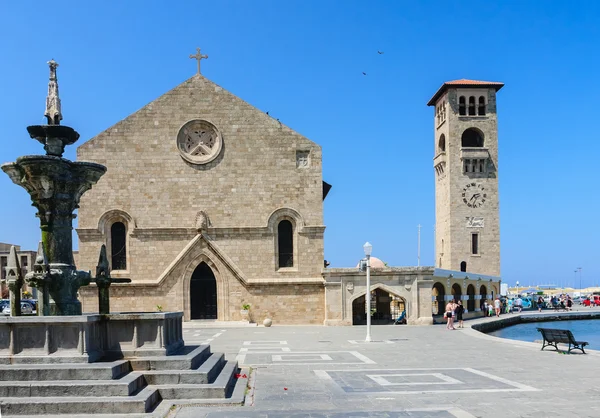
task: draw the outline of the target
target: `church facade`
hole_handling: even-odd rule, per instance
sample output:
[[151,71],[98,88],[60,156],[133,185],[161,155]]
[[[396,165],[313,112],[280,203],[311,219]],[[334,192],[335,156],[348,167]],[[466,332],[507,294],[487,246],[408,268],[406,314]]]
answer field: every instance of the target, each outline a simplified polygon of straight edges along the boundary
[[[100,245],[106,244],[113,277],[131,279],[131,283],[111,285],[111,311],[183,311],[185,320],[203,319],[262,322],[267,317],[280,324],[352,325],[366,322],[364,274],[355,268],[324,268],[324,247],[323,202],[330,187],[322,178],[321,147],[198,74],[77,148],[77,159],[107,165],[106,175],[80,200],[78,268],[94,269]],[[500,290],[497,200],[489,190],[497,190],[497,178],[492,168],[497,158],[495,114],[495,85],[477,85],[477,97],[484,96],[487,115],[461,115],[460,91],[467,86],[445,83],[429,104],[435,106],[437,255],[436,267],[389,267],[383,264],[373,266],[370,293],[374,323],[388,323],[405,310],[408,324],[432,324],[443,312],[443,305],[450,299],[463,299],[472,315],[478,314],[480,300],[492,298]],[[97,311],[96,291],[91,287],[79,290],[84,312]],[[487,141],[474,147],[457,139],[471,127]],[[470,195],[464,205],[462,187],[475,181],[474,192],[490,194],[474,203]],[[472,254],[472,233],[478,234],[480,254]],[[487,157],[484,171],[469,171]],[[465,157],[473,161],[464,172]],[[446,137],[443,151],[438,136]],[[250,306],[248,319],[241,308]]]
[[[248,304],[255,319],[271,318],[278,323],[323,323],[324,314],[323,267],[323,198],[328,189],[321,176],[321,148],[316,144],[198,74],[79,147],[77,153],[78,160],[97,162],[107,166],[107,172],[100,182],[81,199],[79,213],[79,267],[91,269],[96,265],[99,246],[106,243],[113,276],[131,278],[131,284],[111,286],[111,309],[115,311],[154,311],[158,309],[183,311],[186,319],[242,320],[242,306]],[[92,288],[81,291],[84,312],[97,310],[94,292]]]

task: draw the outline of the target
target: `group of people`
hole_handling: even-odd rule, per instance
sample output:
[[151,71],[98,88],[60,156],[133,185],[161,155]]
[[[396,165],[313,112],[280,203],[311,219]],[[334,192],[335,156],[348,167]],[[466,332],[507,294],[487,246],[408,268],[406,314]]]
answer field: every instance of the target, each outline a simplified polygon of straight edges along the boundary
[[465,311],[462,301],[450,300],[446,306],[444,316],[447,320],[447,329],[452,330],[456,329],[454,325],[455,321],[458,321],[458,328],[464,328],[463,323],[463,315]]
[[[505,298],[502,302],[498,296],[493,301],[489,300],[482,300],[481,306],[481,310],[484,316],[489,317],[495,316],[498,317],[500,316],[501,312],[510,313],[512,309],[513,305],[513,301],[507,301]],[[515,308],[521,311],[522,307],[522,301],[519,299],[514,302]]]
[[[556,309],[560,309],[570,311],[572,310],[573,302],[572,297],[568,294],[562,294],[559,296],[552,296],[550,300],[550,307]],[[544,298],[540,295],[537,301],[538,310],[540,313],[545,305]]]

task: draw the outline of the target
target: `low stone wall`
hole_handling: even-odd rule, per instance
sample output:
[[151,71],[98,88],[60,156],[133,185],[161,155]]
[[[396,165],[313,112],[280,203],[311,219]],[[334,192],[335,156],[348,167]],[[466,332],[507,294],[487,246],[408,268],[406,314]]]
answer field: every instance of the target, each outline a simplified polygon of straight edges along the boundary
[[484,333],[488,333],[503,328],[521,323],[552,321],[571,320],[579,320],[600,319],[600,311],[586,312],[574,311],[572,312],[529,314],[524,315],[514,314],[498,318],[498,319],[475,323],[471,324],[471,328]]
[[182,312],[167,312],[165,313],[145,313],[69,316],[27,317],[8,317],[0,318],[0,364],[31,363],[84,363],[93,362],[103,358],[119,358],[167,355],[176,351],[184,345],[182,334]]

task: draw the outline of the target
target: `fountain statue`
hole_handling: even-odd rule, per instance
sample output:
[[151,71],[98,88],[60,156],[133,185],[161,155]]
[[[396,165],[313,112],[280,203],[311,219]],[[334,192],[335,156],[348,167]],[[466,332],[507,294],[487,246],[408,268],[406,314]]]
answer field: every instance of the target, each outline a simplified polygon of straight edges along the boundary
[[73,128],[60,125],[62,117],[56,70],[58,65],[53,59],[49,63],[50,75],[45,115],[47,119],[47,125],[36,125],[27,127],[30,136],[44,145],[46,155],[31,155],[19,157],[16,162],[4,164],[1,167],[14,183],[26,189],[31,198],[33,206],[37,208],[42,234],[36,269],[27,275],[25,280],[43,294],[40,315],[50,315],[49,297],[55,302],[55,315],[82,315],[81,303],[77,299],[78,289],[92,281],[90,272],[77,270],[73,260],[72,245],[72,221],[82,195],[96,183],[106,171],[106,167],[100,164],[85,162],[74,162],[62,157],[65,146],[75,143],[80,136]]

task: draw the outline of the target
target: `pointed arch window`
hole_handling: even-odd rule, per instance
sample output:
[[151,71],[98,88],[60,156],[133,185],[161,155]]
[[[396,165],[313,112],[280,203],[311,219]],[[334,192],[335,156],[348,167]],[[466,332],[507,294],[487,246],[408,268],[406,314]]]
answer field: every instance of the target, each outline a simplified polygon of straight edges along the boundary
[[445,152],[446,148],[445,134],[442,134],[441,135],[438,142],[438,152]]
[[464,116],[466,115],[466,100],[464,96],[460,96],[459,101],[459,115]]
[[127,264],[126,237],[127,233],[125,224],[121,222],[116,222],[111,225],[110,243],[111,253],[111,270],[127,270]]
[[278,268],[294,267],[294,255],[293,224],[288,220],[281,220],[278,225]]

